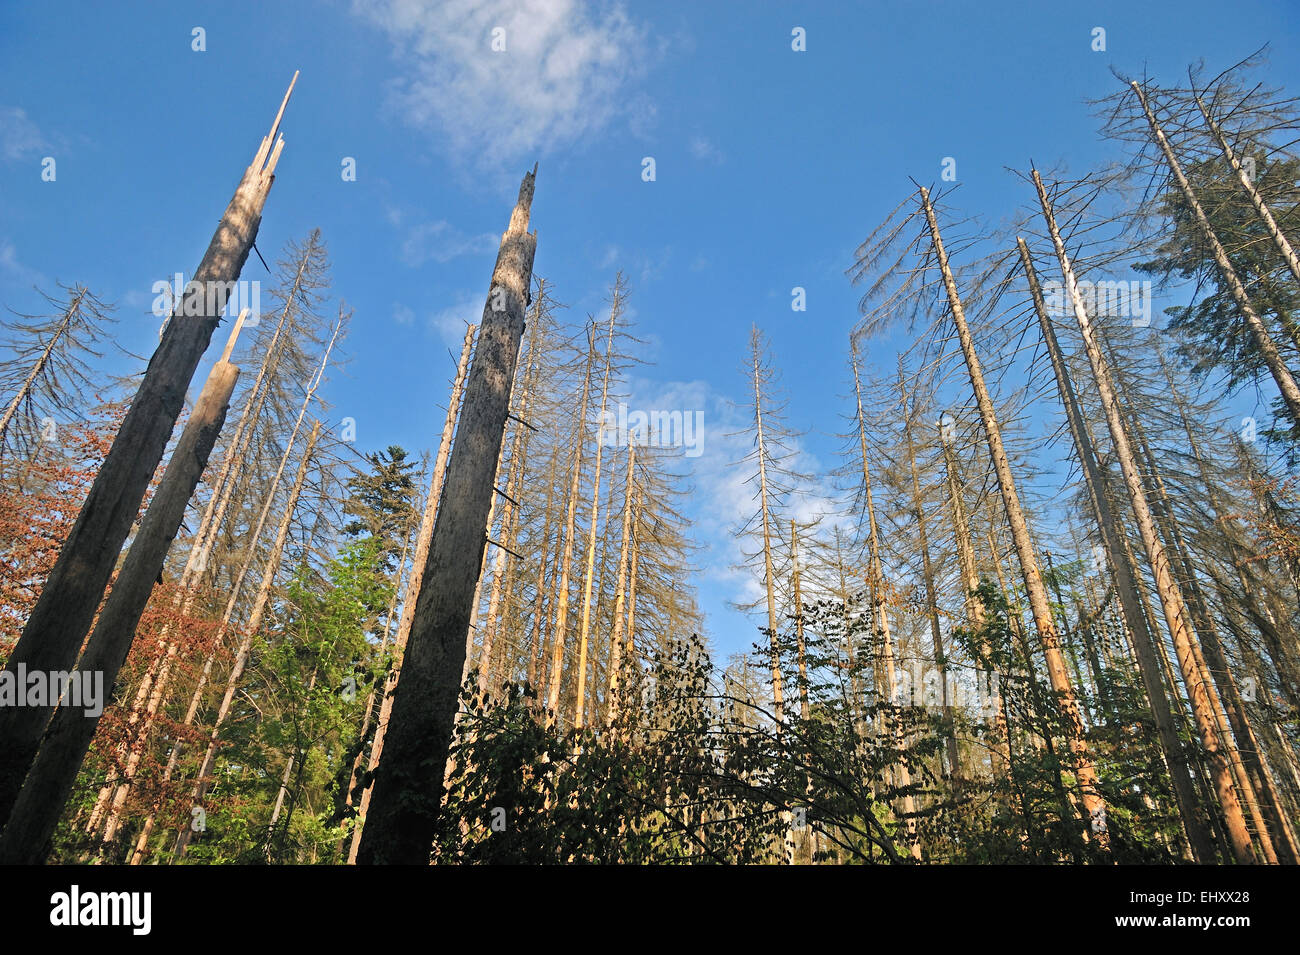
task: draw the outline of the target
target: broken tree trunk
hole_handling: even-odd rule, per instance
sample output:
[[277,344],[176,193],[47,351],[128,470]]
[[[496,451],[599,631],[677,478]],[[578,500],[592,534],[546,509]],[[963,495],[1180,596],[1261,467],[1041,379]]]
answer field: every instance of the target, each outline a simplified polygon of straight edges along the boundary
[[[186,392],[255,239],[283,143],[276,135],[293,86],[292,81],[273,124],[243,175],[185,295],[168,322],[129,409],[6,665],[8,671],[64,671],[72,669],[151,479],[158,466],[185,399]],[[8,707],[0,709],[0,826],[7,820],[53,708],[47,707]]]
[[[137,626],[161,572],[169,550],[222,427],[240,370],[228,360],[246,314],[242,312],[233,329],[224,354],[212,369],[131,546],[78,665],[79,673],[102,675],[104,689],[110,691],[131,648]],[[100,716],[89,716],[65,704],[55,712],[0,841],[0,864],[36,864],[42,861],[98,725]]]
[[[381,756],[392,707],[393,693],[400,675],[401,659],[408,641],[428,555],[461,405],[465,380],[474,344],[476,327],[468,324],[448,404],[446,417],[424,510],[394,646],[394,661],[388,674],[367,766],[367,775],[372,777]],[[357,823],[352,834],[348,862],[354,865],[360,843],[361,827],[368,810],[372,788],[368,782],[360,798]],[[351,790],[361,781],[358,776],[352,780]]]
[[427,564],[389,723],[384,754],[376,770],[370,806],[356,860],[363,864],[388,863],[427,864],[437,824],[447,757],[451,741],[472,601],[486,541],[484,530],[494,490],[493,477],[503,440],[531,280],[537,235],[527,233],[536,169],[524,177],[508,229],[503,235],[473,363],[466,387],[464,413],[447,471],[443,505],[438,510]]

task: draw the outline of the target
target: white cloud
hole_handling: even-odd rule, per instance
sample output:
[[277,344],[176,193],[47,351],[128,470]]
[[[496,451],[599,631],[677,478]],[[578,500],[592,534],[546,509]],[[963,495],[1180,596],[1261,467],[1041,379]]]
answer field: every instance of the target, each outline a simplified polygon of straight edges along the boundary
[[467,324],[477,324],[481,323],[485,302],[481,299],[475,299],[471,293],[466,292],[459,295],[456,303],[432,314],[427,321],[428,328],[438,333],[446,344],[456,346],[454,350],[459,355],[459,349],[462,344]]
[[692,155],[699,160],[721,164],[725,157],[719,148],[707,137],[697,135],[690,141],[689,148]]
[[401,258],[408,266],[417,267],[431,260],[444,264],[460,256],[490,252],[499,246],[499,237],[489,233],[470,235],[461,232],[444,220],[417,225],[409,230],[401,248]]
[[49,148],[49,144],[38,128],[27,116],[26,112],[18,107],[0,106],[0,157],[9,160],[19,160],[39,153]]
[[46,284],[41,273],[25,265],[18,260],[16,248],[11,241],[0,239],[0,276],[16,285],[35,285]]
[[404,304],[398,303],[394,305],[393,315],[394,320],[400,325],[409,325],[413,324],[415,318],[415,314],[413,310]]
[[[628,88],[648,59],[645,29],[631,20],[620,4],[595,4],[575,0],[354,0],[354,10],[385,30],[405,71],[394,83],[394,106],[411,125],[440,133],[457,159],[480,156],[480,164],[495,165],[548,152],[591,136],[622,115],[631,123],[643,123],[653,110]],[[493,51],[494,30],[504,30],[505,51]]]

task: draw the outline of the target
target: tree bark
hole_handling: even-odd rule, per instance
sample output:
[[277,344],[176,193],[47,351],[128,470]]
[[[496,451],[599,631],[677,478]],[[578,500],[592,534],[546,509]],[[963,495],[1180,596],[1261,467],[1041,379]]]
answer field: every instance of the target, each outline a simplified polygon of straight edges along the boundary
[[427,864],[438,821],[446,761],[450,745],[476,575],[484,551],[486,519],[494,490],[491,482],[503,440],[518,352],[525,322],[525,301],[529,292],[537,237],[527,232],[536,172],[524,176],[517,204],[503,238],[483,318],[478,347],[466,387],[464,415],[448,466],[443,507],[439,509],[401,676],[395,694],[383,758],[377,767],[369,812],[357,856],[358,863]]
[[[106,698],[130,650],[138,623],[149,599],[186,510],[223,425],[240,369],[224,359],[215,364],[188,420],[80,660],[77,672],[102,674]],[[99,716],[89,716],[65,704],[57,709],[0,840],[0,864],[31,864],[43,861],[52,836],[99,723]],[[232,346],[243,320],[242,313],[231,335]]]
[[[225,212],[192,281],[190,290],[167,324],[130,407],[4,669],[15,673],[20,665],[29,671],[64,671],[72,669],[150,481],[161,460],[193,375],[225,308],[230,283],[237,280],[256,236],[284,139],[275,139],[292,87],[292,82],[269,134],[262,141]],[[11,707],[0,709],[0,825],[7,821],[53,707]]]
[[1215,856],[1209,829],[1202,809],[1196,801],[1186,751],[1180,739],[1163,685],[1151,633],[1137,596],[1137,586],[1129,563],[1119,542],[1122,531],[1098,476],[1097,459],[1051,319],[1047,311],[1034,265],[1025,241],[1019,237],[1017,244],[1042,334],[1053,369],[1093,513],[1118,593],[1123,620],[1130,636],[1160,744],[1170,776],[1193,861],[1203,864],[1213,863]]
[[1217,727],[1208,688],[1197,660],[1196,639],[1187,610],[1154,523],[1107,366],[1094,335],[1091,321],[1079,296],[1076,282],[1042,179],[1034,169],[1033,180],[1097,386],[1112,441],[1144,547],[1156,581],[1157,590],[1191,701],[1198,730],[1214,770],[1215,785],[1228,828],[1235,859],[1242,864],[1254,862],[1250,837],[1232,777],[1229,760]]
[[[448,403],[447,412],[430,486],[425,505],[394,647],[394,661],[388,675],[367,767],[367,775],[372,778],[383,752],[384,740],[391,716],[395,688],[400,675],[401,659],[408,642],[430,548],[452,446],[463,397],[464,384],[473,348],[476,326],[470,324],[466,330],[461,353]],[[368,783],[362,793],[349,851],[348,864],[356,864],[363,823],[368,811],[373,785]]]
[[1105,834],[1105,805],[1097,788],[1096,774],[1085,738],[1083,722],[1061,651],[1058,635],[1007,455],[1002,442],[1001,431],[992,402],[984,381],[981,367],[954,278],[951,272],[928,190],[922,186],[920,195],[968,373],[987,439],[1014,544],[1021,568],[1031,611],[1043,650],[1050,680],[1066,723],[1067,743],[1073,757],[1074,767],[1090,829],[1103,846],[1108,843]]

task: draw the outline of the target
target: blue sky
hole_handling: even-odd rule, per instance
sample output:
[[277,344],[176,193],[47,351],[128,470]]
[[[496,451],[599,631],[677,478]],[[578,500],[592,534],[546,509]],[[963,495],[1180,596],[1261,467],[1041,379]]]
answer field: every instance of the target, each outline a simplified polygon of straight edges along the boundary
[[[347,375],[335,375],[326,394],[337,418],[356,418],[358,448],[435,443],[450,365],[445,348],[481,310],[497,242],[523,171],[540,162],[532,222],[539,232],[536,272],[552,281],[573,322],[596,310],[617,268],[632,282],[637,331],[649,344],[634,395],[642,406],[704,410],[710,441],[697,467],[701,604],[723,652],[748,645],[753,629],[725,605],[743,591],[725,532],[737,505],[725,434],[741,419],[727,402],[745,397],[740,365],[751,322],[768,334],[790,398],[790,423],[811,431],[801,443],[806,467],[832,466],[840,414],[847,412],[844,353],[859,294],[844,277],[857,245],[912,188],[908,177],[935,183],[943,157],[957,160],[957,208],[998,222],[1030,199],[1004,167],[1065,162],[1073,172],[1114,156],[1082,100],[1115,91],[1111,67],[1175,81],[1200,57],[1216,72],[1270,42],[1266,80],[1285,86],[1300,75],[1300,5],[1288,2],[1020,3],[643,3],[620,6],[560,0],[458,2],[78,3],[53,1],[0,6],[0,304],[31,312],[41,305],[31,286],[77,281],[117,304],[122,347],[148,355],[159,323],[149,312],[154,281],[194,269],[295,68],[302,73],[283,127],[286,143],[258,241],[268,261],[289,240],[320,226],[333,262],[334,292],[354,308]],[[41,159],[56,157],[57,180],[41,181]],[[794,286],[807,289],[807,311],[789,308]],[[889,371],[895,354],[879,346],[869,357]],[[505,28],[506,52],[491,52],[491,30]],[[343,157],[356,158],[356,182],[340,177]],[[1096,26],[1106,29],[1106,52],[1089,48]],[[794,27],[806,30],[806,52],[790,49]],[[194,27],[205,30],[206,51],[191,50]],[[641,180],[646,156],[656,159],[656,180]],[[244,278],[266,278],[253,260]]]

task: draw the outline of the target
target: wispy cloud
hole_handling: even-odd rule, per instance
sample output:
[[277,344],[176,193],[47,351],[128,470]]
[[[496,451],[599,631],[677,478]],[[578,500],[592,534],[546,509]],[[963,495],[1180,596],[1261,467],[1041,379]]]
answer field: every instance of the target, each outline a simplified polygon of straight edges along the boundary
[[401,248],[401,258],[408,266],[417,267],[429,261],[445,263],[461,256],[492,251],[499,244],[499,237],[489,233],[474,235],[463,233],[447,222],[442,220],[415,226],[408,231]]
[[689,142],[689,149],[692,156],[699,160],[719,164],[725,161],[725,157],[721,150],[708,138],[698,134]]
[[19,160],[41,153],[49,148],[49,142],[22,108],[11,106],[0,106],[0,157],[6,160]]
[[595,5],[579,0],[354,0],[354,10],[386,31],[405,70],[394,83],[394,105],[411,125],[438,133],[458,160],[490,155],[492,165],[559,149],[601,130],[621,114],[630,122],[643,121],[649,110],[643,98],[630,91],[630,84],[646,63],[646,30],[630,18],[620,3]]
[[25,265],[19,261],[16,248],[12,242],[4,239],[0,239],[0,278],[17,285],[38,285],[45,284],[44,278],[41,273]]

